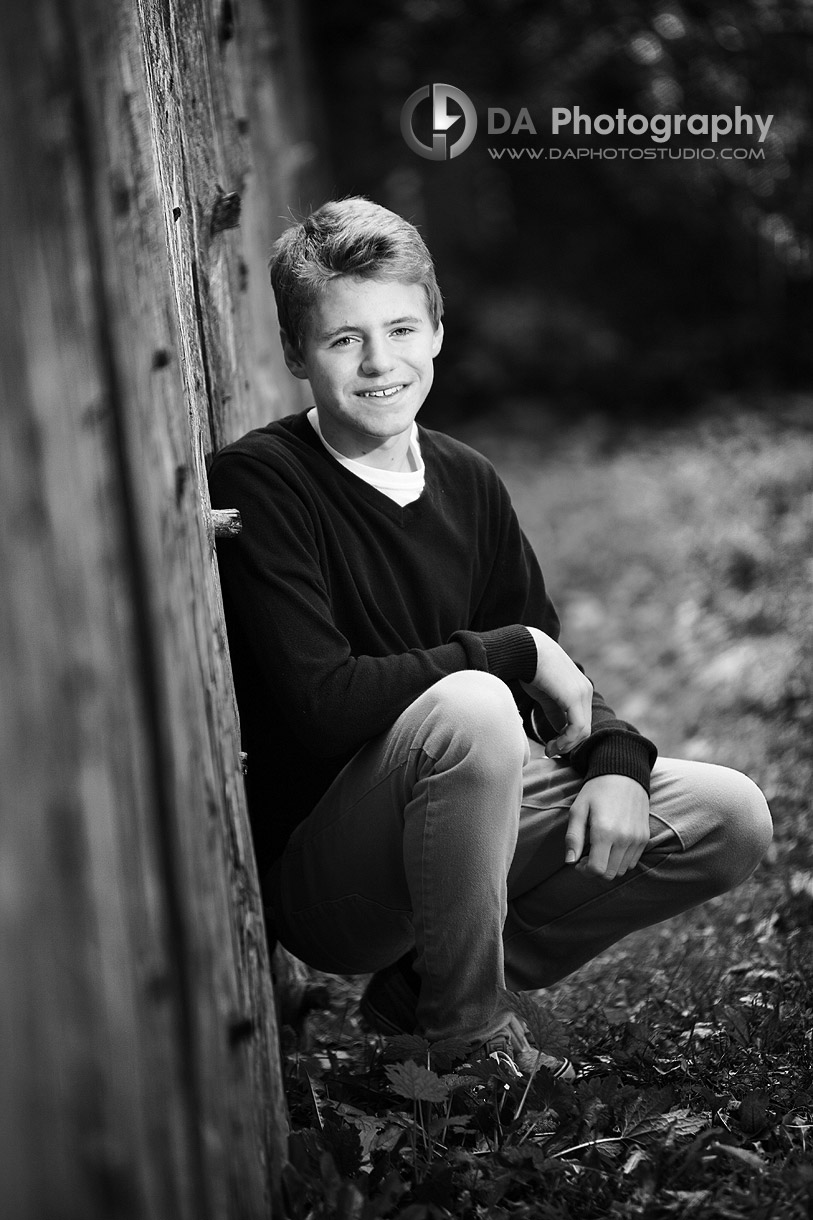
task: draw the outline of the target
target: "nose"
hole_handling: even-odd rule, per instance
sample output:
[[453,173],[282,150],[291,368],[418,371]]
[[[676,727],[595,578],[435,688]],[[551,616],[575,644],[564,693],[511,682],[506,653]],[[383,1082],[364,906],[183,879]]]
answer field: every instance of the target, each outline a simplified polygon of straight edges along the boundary
[[376,336],[369,338],[365,344],[362,356],[361,371],[365,376],[379,376],[393,368],[395,361],[394,356],[385,338]]

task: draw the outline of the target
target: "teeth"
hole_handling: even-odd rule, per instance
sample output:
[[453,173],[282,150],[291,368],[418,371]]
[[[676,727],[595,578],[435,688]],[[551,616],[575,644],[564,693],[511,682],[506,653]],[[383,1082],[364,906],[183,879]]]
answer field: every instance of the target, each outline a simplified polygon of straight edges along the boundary
[[399,392],[403,388],[402,384],[388,389],[362,392],[362,396],[369,397],[387,398]]

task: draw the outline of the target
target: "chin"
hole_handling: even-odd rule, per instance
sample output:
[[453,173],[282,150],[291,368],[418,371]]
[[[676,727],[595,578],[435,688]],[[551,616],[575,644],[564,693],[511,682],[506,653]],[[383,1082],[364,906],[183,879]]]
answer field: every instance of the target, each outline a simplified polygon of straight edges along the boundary
[[378,435],[387,436],[396,435],[411,427],[415,414],[412,410],[393,415],[371,414],[362,418],[362,422]]

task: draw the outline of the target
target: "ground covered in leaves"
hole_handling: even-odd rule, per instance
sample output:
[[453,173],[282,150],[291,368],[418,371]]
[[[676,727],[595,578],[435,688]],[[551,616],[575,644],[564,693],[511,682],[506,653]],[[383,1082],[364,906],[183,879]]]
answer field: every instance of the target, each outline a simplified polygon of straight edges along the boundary
[[363,1029],[356,1004],[364,980],[318,976],[330,1006],[283,1035],[292,1136],[285,1186],[290,1217],[414,1220],[447,1217],[544,1220],[588,1220],[592,1217],[807,1220],[813,1209],[813,537],[813,408],[799,401],[756,414],[719,409],[671,431],[619,433],[598,422],[567,431],[557,421],[520,420],[512,433],[470,432],[465,438],[492,457],[508,483],[567,629],[563,641],[618,711],[657,741],[663,753],[723,762],[747,771],[767,792],[777,832],[769,857],[747,885],[680,918],[629,938],[552,990],[518,1000],[540,1046],[569,1053],[581,1069],[575,1084],[555,1082],[544,1068],[518,1079],[491,1059],[452,1072],[460,1050],[409,1039],[381,1040]]

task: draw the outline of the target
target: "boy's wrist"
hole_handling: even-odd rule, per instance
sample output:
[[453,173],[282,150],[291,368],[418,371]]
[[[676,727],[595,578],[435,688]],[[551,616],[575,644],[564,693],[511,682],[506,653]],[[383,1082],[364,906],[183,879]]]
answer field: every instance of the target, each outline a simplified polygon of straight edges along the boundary
[[456,631],[450,639],[461,643],[466,652],[470,668],[484,670],[506,681],[531,681],[536,671],[537,661],[537,648],[530,631],[524,626],[516,624],[481,632],[465,630]]
[[571,757],[576,769],[583,771],[585,781],[601,775],[612,774],[625,776],[637,782],[649,794],[652,768],[658,753],[654,744],[641,735],[624,729],[609,729],[600,730],[575,750],[573,755],[581,755],[581,758]]

